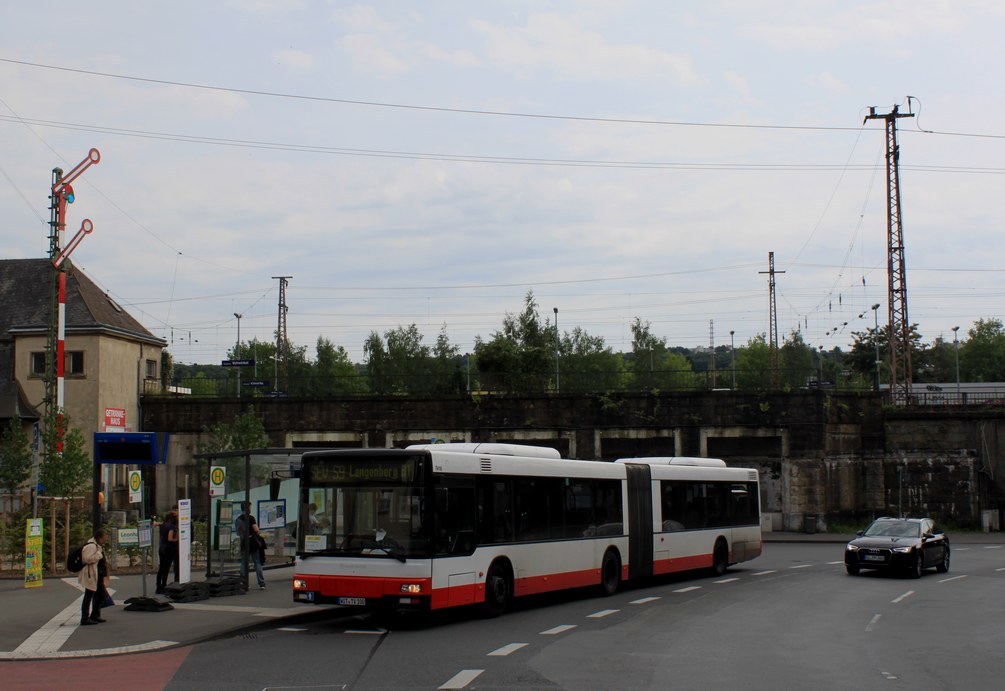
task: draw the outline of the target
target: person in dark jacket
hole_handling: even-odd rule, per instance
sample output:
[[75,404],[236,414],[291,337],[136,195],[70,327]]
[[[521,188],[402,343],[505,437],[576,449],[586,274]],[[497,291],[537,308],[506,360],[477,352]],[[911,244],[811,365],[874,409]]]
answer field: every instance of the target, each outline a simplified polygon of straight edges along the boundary
[[156,594],[162,594],[166,591],[167,579],[172,566],[174,570],[174,582],[179,581],[179,568],[178,515],[175,507],[166,516],[164,522],[160,524],[158,557],[159,555],[159,565],[156,584]]

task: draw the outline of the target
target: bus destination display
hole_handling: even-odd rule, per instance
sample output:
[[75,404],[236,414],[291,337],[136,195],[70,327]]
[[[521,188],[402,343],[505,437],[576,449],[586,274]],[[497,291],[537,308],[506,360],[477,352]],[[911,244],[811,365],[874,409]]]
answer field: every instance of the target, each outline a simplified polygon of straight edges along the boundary
[[411,484],[416,476],[416,458],[403,459],[395,458],[390,459],[372,458],[317,458],[310,462],[310,479],[312,484],[329,483],[376,483],[383,482],[397,484]]

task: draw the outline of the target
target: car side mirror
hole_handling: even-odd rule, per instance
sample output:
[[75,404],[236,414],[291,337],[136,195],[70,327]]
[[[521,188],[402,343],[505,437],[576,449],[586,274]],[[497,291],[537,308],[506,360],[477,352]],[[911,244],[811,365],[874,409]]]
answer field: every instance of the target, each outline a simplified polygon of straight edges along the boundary
[[863,535],[864,531],[865,530],[858,530],[856,533],[856,535],[860,537]]

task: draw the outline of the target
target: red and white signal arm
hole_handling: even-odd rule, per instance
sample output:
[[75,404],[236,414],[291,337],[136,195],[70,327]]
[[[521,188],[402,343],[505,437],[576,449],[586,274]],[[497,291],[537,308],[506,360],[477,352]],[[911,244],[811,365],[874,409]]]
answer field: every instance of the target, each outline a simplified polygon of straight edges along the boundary
[[113,408],[105,407],[105,414],[104,431],[109,432],[122,432],[126,431],[126,410],[122,408]]

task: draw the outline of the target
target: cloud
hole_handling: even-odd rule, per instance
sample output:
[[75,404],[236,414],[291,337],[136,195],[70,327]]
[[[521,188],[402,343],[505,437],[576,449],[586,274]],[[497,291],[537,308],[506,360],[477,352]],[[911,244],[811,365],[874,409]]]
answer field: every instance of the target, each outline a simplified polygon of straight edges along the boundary
[[581,29],[574,21],[555,14],[536,14],[529,17],[525,25],[507,27],[481,20],[472,20],[471,27],[483,36],[486,55],[497,66],[527,73],[542,69],[550,70],[562,78],[580,80],[629,80],[634,79],[665,80],[688,85],[701,83],[689,57],[638,44],[616,44],[608,42],[602,34]]
[[292,49],[282,49],[274,52],[273,57],[279,64],[285,67],[290,71],[301,72],[311,72],[315,66],[315,61],[313,57],[308,54],[298,50]]

